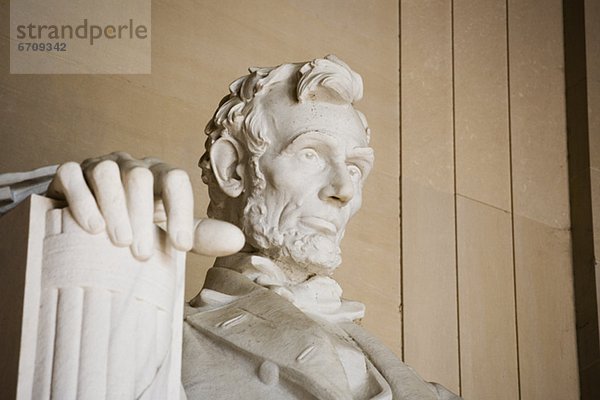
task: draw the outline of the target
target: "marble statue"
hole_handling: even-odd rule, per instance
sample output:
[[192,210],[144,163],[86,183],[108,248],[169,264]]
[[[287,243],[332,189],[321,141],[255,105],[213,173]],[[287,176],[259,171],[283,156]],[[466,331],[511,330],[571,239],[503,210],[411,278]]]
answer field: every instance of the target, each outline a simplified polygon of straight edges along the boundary
[[[116,153],[79,163],[61,164],[47,190],[48,197],[66,200],[71,218],[90,235],[105,232],[106,240],[143,263],[155,258],[157,236],[154,224],[162,226],[172,246],[181,251],[193,251],[218,257],[198,295],[185,306],[182,339],[181,384],[188,399],[356,399],[389,400],[460,399],[441,385],[424,381],[382,344],[354,322],[364,316],[364,304],[342,298],[342,289],[331,276],[341,262],[340,244],[348,221],[361,207],[362,188],[373,164],[373,150],[369,145],[370,132],[365,116],[353,107],[363,93],[362,78],[334,55],[304,63],[285,64],[272,68],[250,68],[249,73],[233,82],[206,129],[206,150],[199,163],[210,194],[209,219],[194,221],[191,182],[185,172],[152,158],[138,160],[125,153]],[[137,390],[119,398],[143,398],[143,391]],[[132,379],[153,380],[142,372],[128,375]]]

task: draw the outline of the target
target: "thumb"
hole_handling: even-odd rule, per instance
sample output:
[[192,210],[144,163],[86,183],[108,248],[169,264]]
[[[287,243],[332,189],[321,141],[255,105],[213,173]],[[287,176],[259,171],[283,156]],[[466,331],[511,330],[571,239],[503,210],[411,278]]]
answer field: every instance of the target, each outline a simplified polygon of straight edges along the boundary
[[195,221],[194,238],[193,246],[191,251],[200,254],[210,256],[219,257],[237,253],[244,246],[245,240],[244,235],[240,229],[234,225],[230,223],[218,220],[210,219],[201,219]]

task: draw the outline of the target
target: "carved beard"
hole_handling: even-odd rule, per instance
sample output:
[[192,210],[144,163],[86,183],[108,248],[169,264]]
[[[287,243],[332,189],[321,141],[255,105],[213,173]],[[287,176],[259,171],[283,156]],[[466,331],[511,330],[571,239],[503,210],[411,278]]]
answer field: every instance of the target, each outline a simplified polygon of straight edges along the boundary
[[300,227],[290,218],[285,217],[285,206],[280,215],[275,215],[269,212],[263,196],[260,192],[251,194],[247,200],[242,219],[242,228],[250,244],[266,256],[289,267],[300,266],[307,272],[319,275],[330,275],[341,263],[342,259],[339,243],[343,234],[339,234],[335,239],[318,233],[308,232]]

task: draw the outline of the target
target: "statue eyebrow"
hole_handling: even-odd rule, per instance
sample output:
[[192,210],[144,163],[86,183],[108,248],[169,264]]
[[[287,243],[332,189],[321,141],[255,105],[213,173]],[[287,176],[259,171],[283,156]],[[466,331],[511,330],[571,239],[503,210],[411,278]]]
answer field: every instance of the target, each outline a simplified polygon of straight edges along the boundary
[[313,142],[319,145],[323,145],[324,144],[333,149],[337,148],[337,143],[331,136],[324,132],[315,130],[301,132],[295,136],[289,144],[284,148],[283,152],[292,152],[298,148]]
[[363,180],[369,174],[373,166],[374,160],[374,150],[370,147],[357,147],[349,151],[347,155],[347,161],[356,164],[363,172]]
[[361,159],[372,164],[374,160],[374,152],[373,148],[369,147],[357,147],[353,149],[351,149],[348,153],[348,158],[355,159]]

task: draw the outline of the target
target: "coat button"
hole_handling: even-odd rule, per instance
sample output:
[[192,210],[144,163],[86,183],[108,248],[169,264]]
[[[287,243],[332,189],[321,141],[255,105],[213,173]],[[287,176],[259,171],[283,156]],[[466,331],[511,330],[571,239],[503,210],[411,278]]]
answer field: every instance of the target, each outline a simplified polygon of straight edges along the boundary
[[279,368],[276,364],[272,362],[267,360],[262,363],[259,368],[258,373],[259,378],[264,384],[269,385],[273,385],[277,383],[279,379]]

